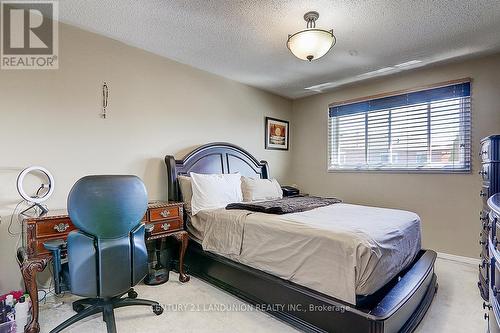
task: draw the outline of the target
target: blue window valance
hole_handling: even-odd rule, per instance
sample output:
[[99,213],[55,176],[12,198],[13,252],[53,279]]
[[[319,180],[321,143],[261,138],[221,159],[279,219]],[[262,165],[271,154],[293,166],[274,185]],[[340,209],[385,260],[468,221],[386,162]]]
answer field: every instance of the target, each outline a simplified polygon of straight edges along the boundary
[[448,99],[470,96],[470,81],[462,83],[407,93],[374,99],[358,102],[340,105],[336,105],[329,108],[329,116],[331,117],[340,116],[386,109],[402,107],[423,103],[432,102]]

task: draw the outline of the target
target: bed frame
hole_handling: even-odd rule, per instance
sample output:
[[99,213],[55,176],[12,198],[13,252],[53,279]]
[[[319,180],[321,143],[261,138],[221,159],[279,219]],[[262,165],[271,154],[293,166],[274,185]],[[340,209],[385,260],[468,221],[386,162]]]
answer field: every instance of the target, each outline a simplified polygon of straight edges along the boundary
[[[209,252],[204,251],[198,243],[193,241],[188,248],[186,258],[186,268],[189,273],[234,295],[303,331],[312,332],[364,332],[377,333],[400,332],[412,332],[423,318],[432,301],[437,289],[437,278],[434,272],[435,252],[430,250],[421,250],[414,262],[396,277],[373,295],[357,298],[355,306],[321,293]],[[233,173],[238,172],[246,176],[269,178],[268,164],[264,161],[259,161],[244,149],[228,143],[212,143],[197,148],[180,160],[175,160],[174,156],[165,156],[165,162],[167,167],[168,189],[168,200],[182,200],[177,180],[177,175],[185,175],[190,172],[203,173]]]

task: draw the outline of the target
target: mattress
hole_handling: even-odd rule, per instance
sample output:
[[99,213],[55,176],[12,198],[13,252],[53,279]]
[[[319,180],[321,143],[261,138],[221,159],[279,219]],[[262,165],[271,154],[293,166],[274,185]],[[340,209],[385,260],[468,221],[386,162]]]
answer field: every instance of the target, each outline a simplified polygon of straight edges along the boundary
[[188,220],[188,229],[192,236],[201,243],[203,249],[328,295],[352,304],[356,304],[356,295],[371,295],[382,287],[411,263],[415,258],[421,248],[420,218],[415,213],[399,210],[339,203],[304,212],[280,215],[275,215],[239,210],[218,209],[202,211]]

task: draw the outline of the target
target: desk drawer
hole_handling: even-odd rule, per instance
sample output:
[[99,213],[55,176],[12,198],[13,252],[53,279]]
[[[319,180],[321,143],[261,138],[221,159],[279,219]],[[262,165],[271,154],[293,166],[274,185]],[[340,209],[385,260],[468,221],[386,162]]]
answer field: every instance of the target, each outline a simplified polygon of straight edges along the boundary
[[38,240],[34,242],[35,250],[35,255],[41,255],[50,254],[50,251],[44,248],[43,243],[51,239],[44,239],[42,240]]
[[146,229],[153,228],[150,232],[150,236],[155,236],[159,235],[176,231],[182,230],[183,224],[182,226],[182,221],[181,219],[177,219],[175,220],[171,220],[158,222],[149,224]]
[[76,229],[69,218],[59,218],[61,219],[56,219],[40,221],[35,224],[36,232],[36,239],[42,238],[59,236],[65,238],[67,234],[71,231]]
[[155,208],[151,209],[149,213],[150,215],[150,221],[153,222],[160,221],[168,219],[175,219],[180,217],[179,207],[178,206],[175,206],[171,207],[167,207]]
[[27,248],[28,254],[30,257],[35,256],[44,255],[48,255],[51,253],[44,247],[43,243],[54,239],[62,239],[66,240],[67,238],[67,234],[63,234],[65,235],[59,235],[55,237],[52,237],[40,239],[35,240],[30,243]]

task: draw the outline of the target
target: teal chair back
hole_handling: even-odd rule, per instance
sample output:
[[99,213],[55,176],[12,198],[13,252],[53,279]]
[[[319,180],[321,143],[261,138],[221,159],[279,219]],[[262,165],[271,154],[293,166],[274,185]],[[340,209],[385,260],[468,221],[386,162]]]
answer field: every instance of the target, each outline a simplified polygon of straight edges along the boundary
[[99,175],[84,177],[77,181],[70,192],[67,203],[68,211],[71,221],[79,229],[70,233],[67,241],[70,290],[73,294],[88,297],[110,298],[124,293],[144,278],[147,272],[147,252],[144,237],[144,228],[141,221],[147,209],[147,192],[144,184],[139,177],[128,175]]

